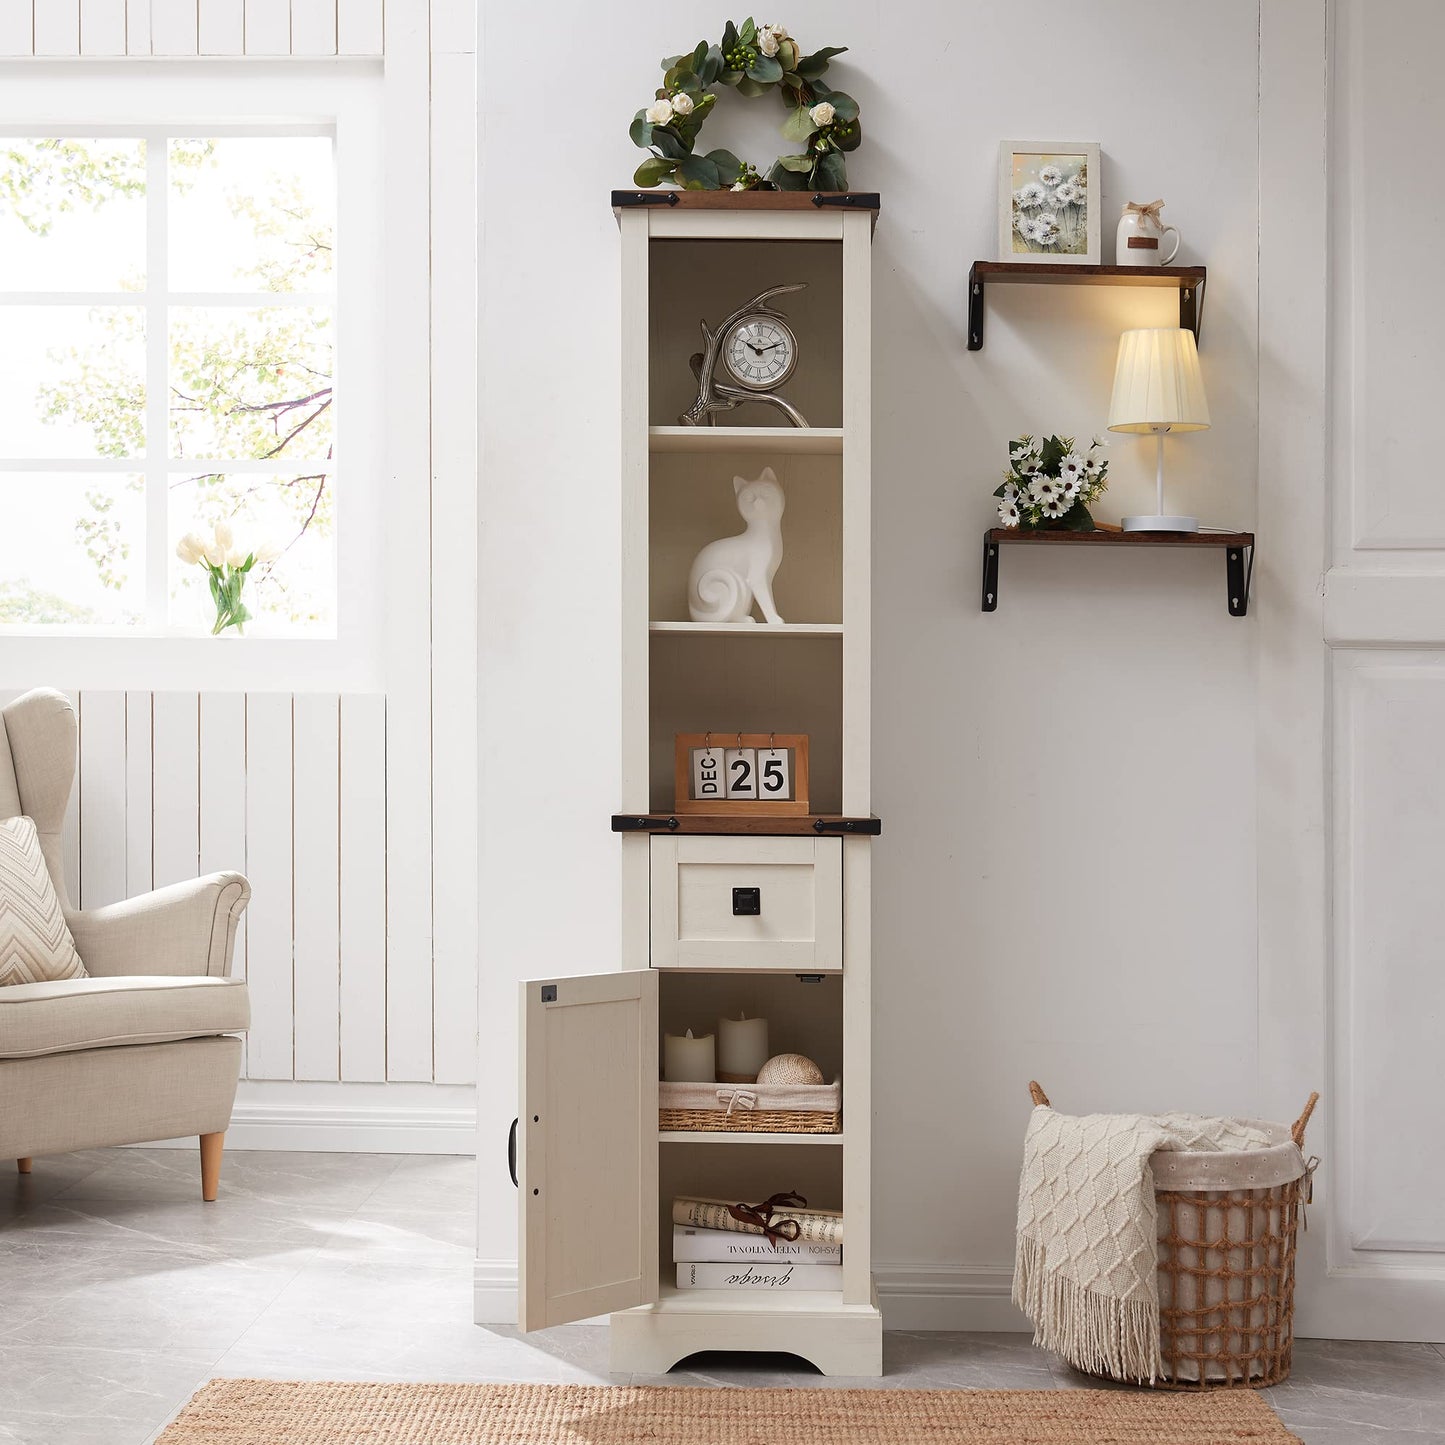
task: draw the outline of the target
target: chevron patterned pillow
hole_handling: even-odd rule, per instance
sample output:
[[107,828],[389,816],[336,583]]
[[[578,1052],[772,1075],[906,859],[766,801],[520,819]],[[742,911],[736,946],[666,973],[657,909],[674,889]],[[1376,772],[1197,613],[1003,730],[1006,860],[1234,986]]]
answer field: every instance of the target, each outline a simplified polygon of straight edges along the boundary
[[35,826],[30,818],[21,816],[0,821],[0,986],[86,977],[46,865]]

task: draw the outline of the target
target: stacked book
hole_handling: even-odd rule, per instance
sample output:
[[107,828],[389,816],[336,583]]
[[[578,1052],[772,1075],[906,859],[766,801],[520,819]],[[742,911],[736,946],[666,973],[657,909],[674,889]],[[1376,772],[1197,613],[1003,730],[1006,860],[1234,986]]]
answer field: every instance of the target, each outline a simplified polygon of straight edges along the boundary
[[798,1238],[769,1240],[758,1226],[737,1220],[729,1213],[727,1201],[679,1196],[673,1205],[673,1251],[678,1287],[770,1291],[841,1291],[843,1218],[841,1212],[801,1208],[780,1209],[771,1216],[775,1225],[789,1219],[798,1223]]

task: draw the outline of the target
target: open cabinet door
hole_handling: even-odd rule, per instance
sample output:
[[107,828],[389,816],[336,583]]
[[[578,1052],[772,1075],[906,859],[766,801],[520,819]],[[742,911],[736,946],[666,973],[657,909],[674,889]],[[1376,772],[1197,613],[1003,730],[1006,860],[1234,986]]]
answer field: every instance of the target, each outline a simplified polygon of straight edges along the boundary
[[658,1292],[657,1155],[658,1002],[656,973],[646,970],[524,982],[521,986],[521,1125],[519,1131],[520,1240],[519,1323],[524,1332],[656,1301]]

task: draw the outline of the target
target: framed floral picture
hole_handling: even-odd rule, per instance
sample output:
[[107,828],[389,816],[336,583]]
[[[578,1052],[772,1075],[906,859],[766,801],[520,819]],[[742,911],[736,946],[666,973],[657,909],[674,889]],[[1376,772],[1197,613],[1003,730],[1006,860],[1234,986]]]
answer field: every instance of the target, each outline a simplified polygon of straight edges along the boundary
[[1060,142],[1002,142],[999,163],[999,257],[1000,261],[1095,265],[1101,262],[1100,223],[1100,147],[1098,143]]

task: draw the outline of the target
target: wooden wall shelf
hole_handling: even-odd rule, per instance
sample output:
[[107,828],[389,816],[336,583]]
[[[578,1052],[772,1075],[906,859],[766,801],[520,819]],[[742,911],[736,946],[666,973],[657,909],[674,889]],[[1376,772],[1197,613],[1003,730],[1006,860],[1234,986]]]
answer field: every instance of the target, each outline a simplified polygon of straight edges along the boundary
[[1035,545],[1077,547],[1145,548],[1149,547],[1218,548],[1225,551],[1228,609],[1232,617],[1247,616],[1256,537],[1251,532],[1127,532],[1111,529],[1083,532],[994,528],[985,533],[983,555],[982,611],[997,611],[999,587],[999,551],[1002,545]]
[[1207,272],[1205,266],[1135,267],[1130,266],[976,261],[970,268],[968,288],[968,350],[983,349],[986,284],[1107,285],[1178,289],[1179,295],[1179,326],[1199,337]]

